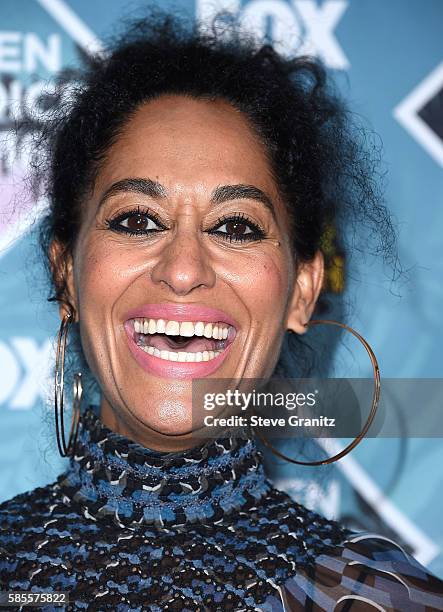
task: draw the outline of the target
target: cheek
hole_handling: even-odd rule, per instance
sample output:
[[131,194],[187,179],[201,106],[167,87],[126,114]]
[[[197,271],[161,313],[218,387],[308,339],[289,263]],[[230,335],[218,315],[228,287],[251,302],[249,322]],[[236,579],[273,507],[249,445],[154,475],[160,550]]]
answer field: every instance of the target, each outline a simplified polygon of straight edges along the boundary
[[113,354],[113,348],[115,341],[116,322],[113,317],[114,309],[120,297],[127,289],[131,282],[131,274],[136,266],[133,253],[128,252],[123,255],[122,250],[117,248],[111,243],[100,240],[96,238],[84,241],[77,260],[76,273],[76,284],[79,302],[80,328],[82,346],[87,362],[94,374],[101,379],[107,368],[109,356]]
[[231,263],[229,274],[231,285],[235,290],[238,296],[248,309],[252,320],[269,321],[273,323],[282,317],[286,309],[289,291],[289,269],[283,253],[259,254],[255,253],[244,257],[236,265],[234,274]]
[[249,325],[244,329],[243,336],[242,352],[247,356],[247,360],[244,364],[243,377],[248,378],[265,378],[271,375],[278,360],[285,327],[284,323],[287,312],[289,291],[291,279],[291,269],[283,251],[274,251],[270,253],[261,253],[245,258],[244,265],[237,267],[237,277],[231,281],[231,286],[234,290],[238,301],[242,303]]
[[101,241],[97,239],[92,239],[85,243],[78,268],[77,284],[81,308],[96,308],[96,313],[99,317],[101,311],[103,317],[107,317],[117,297],[123,292],[130,282],[131,275],[138,270],[137,254],[132,248],[124,252],[110,241]]

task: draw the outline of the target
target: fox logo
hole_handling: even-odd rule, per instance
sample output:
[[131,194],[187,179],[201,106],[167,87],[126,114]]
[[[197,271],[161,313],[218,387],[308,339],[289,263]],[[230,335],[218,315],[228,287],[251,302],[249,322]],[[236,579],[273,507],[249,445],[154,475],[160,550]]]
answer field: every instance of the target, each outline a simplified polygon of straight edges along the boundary
[[335,69],[344,70],[350,67],[349,61],[339,43],[334,32],[337,25],[347,8],[348,2],[341,0],[326,0],[320,4],[315,0],[293,0],[289,2],[282,0],[250,0],[242,4],[241,0],[197,0],[196,18],[203,24],[210,22],[215,14],[222,11],[237,14],[240,18],[241,23],[262,38],[270,34],[275,49],[283,54],[289,54],[295,51],[300,54],[308,54],[316,56],[323,60],[328,67]]

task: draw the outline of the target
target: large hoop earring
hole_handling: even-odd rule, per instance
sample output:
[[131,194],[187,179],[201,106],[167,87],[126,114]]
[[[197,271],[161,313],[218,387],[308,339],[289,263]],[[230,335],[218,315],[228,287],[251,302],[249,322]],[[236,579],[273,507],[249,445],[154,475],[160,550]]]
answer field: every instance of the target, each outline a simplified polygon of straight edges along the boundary
[[78,431],[82,393],[81,372],[75,373],[73,385],[73,404],[71,426],[68,443],[66,444],[64,425],[64,372],[66,343],[69,324],[72,318],[72,312],[68,312],[63,318],[59,330],[58,335],[56,359],[55,370],[55,385],[54,400],[57,443],[59,452],[62,457],[74,454]]
[[364,437],[369,429],[372,423],[376,413],[380,397],[380,371],[376,357],[371,347],[365,339],[356,331],[352,328],[335,320],[320,319],[318,320],[312,320],[305,324],[305,328],[311,325],[328,324],[337,326],[347,330],[352,334],[362,343],[370,358],[373,369],[374,383],[374,387],[370,413],[366,422],[358,436],[347,446],[343,450],[329,458],[311,462],[307,462],[294,459],[285,455],[279,451],[263,436],[253,429],[258,438],[275,454],[286,461],[299,465],[310,466],[318,466],[332,463],[339,460],[355,448]]

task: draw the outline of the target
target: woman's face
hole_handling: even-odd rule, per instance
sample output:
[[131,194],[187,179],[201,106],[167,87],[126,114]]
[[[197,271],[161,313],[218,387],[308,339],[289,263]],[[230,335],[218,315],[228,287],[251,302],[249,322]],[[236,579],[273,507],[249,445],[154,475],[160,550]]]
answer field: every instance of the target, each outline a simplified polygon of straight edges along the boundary
[[285,330],[289,327],[301,333],[321,286],[322,267],[320,259],[296,272],[290,242],[286,210],[271,175],[265,151],[243,115],[225,101],[204,101],[169,95],[143,105],[128,122],[103,161],[91,196],[84,204],[82,223],[69,273],[68,284],[77,315],[85,357],[102,390],[102,419],[108,426],[153,449],[174,450],[192,446],[192,378],[256,378],[269,376],[276,364]]

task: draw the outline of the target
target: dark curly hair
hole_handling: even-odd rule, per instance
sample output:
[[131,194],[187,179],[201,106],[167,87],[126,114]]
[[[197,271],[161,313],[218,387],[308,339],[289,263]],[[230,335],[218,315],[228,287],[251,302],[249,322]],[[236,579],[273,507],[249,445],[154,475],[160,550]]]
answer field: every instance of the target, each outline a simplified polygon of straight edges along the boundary
[[60,77],[56,104],[49,119],[39,126],[38,153],[38,183],[48,197],[49,208],[40,225],[40,240],[51,284],[50,301],[67,301],[65,281],[60,267],[52,271],[49,252],[52,241],[57,239],[66,254],[72,253],[82,220],[82,205],[93,187],[94,181],[108,150],[139,106],[164,94],[178,94],[199,99],[223,99],[244,114],[265,147],[274,179],[290,214],[294,261],[310,261],[319,248],[323,252],[329,272],[318,310],[326,307],[325,295],[341,292],[345,255],[356,251],[380,254],[391,264],[396,261],[395,232],[381,193],[381,176],[378,167],[379,150],[371,133],[360,124],[338,94],[323,64],[310,56],[283,57],[269,44],[262,44],[251,34],[243,30],[234,18],[220,30],[220,15],[214,20],[212,29],[204,29],[154,9],[144,19],[130,22],[119,36],[110,39],[103,55],[83,58],[82,67]]

